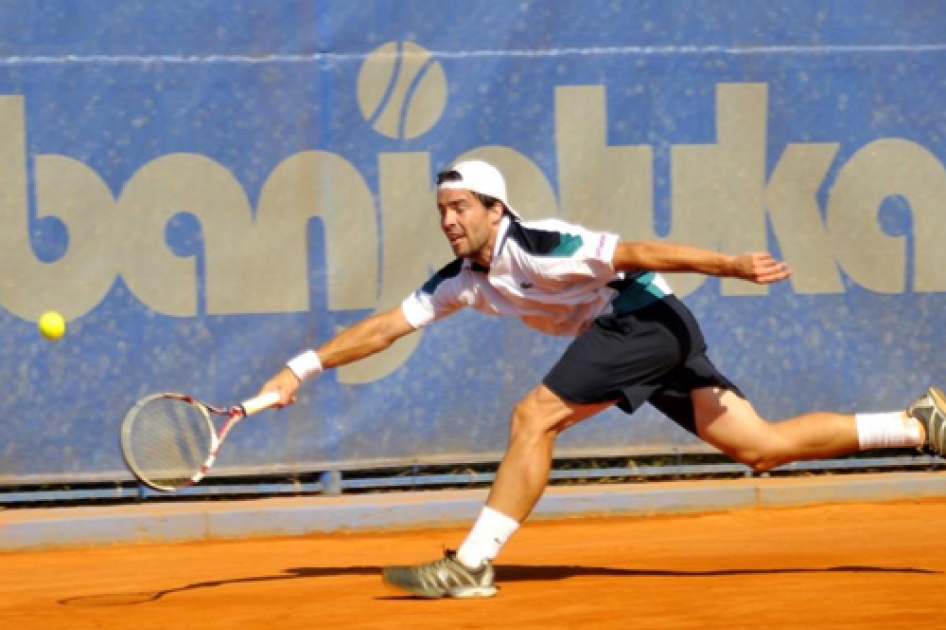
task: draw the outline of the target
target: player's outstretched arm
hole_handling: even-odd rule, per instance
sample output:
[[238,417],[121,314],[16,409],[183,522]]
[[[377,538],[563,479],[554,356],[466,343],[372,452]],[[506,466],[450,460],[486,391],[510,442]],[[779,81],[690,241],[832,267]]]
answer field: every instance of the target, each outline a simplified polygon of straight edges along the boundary
[[296,369],[286,366],[265,383],[261,389],[261,393],[279,391],[281,398],[280,403],[284,405],[294,402],[297,390],[306,377],[305,365],[311,368],[308,373],[313,375],[325,369],[332,368],[355,362],[386,349],[399,339],[416,330],[407,321],[400,306],[389,311],[373,315],[342,332],[316,350],[305,353],[293,361],[303,360],[298,364],[289,363]]
[[786,263],[776,260],[769,252],[753,252],[734,256],[706,249],[679,244],[652,242],[622,242],[617,245],[612,261],[615,270],[627,272],[644,270],[662,272],[690,272],[718,276],[733,277],[760,284],[767,284],[781,281],[789,277],[792,273]]

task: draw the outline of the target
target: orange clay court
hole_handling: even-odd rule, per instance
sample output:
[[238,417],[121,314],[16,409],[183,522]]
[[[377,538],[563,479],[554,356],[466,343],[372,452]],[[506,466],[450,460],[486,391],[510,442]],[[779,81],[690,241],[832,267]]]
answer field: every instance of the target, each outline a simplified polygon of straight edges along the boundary
[[887,502],[831,504],[790,508],[751,509],[696,515],[623,517],[531,522],[520,531],[496,564],[501,592],[492,600],[421,600],[387,590],[378,579],[381,565],[432,560],[444,546],[458,544],[467,528],[155,545],[132,545],[0,554],[0,628],[78,630],[198,628],[204,630],[242,628],[257,630],[339,628],[381,629],[422,628],[427,624],[453,628],[851,628],[946,628],[941,601],[946,579],[946,498]]

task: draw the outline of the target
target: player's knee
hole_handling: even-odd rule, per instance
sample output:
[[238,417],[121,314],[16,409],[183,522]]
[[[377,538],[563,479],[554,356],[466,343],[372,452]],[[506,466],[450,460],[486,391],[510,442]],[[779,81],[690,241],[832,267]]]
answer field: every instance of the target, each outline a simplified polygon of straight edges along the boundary
[[774,448],[768,448],[764,447],[758,448],[744,449],[732,454],[733,458],[737,461],[751,468],[754,472],[759,473],[766,472],[784,463],[784,457]]
[[554,439],[558,432],[555,423],[550,422],[550,419],[540,412],[537,405],[533,404],[527,399],[517,404],[512,412],[510,434],[512,440],[540,441],[548,439]]
[[776,464],[769,458],[763,457],[753,453],[748,457],[743,459],[741,462],[751,468],[756,473],[763,473],[768,471],[775,467]]

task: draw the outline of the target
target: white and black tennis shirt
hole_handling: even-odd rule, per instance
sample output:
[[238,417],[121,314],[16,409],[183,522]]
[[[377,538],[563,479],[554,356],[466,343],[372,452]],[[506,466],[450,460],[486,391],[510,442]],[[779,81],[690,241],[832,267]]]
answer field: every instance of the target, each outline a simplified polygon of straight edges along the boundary
[[653,272],[619,273],[614,271],[611,260],[620,238],[616,234],[593,231],[555,219],[521,222],[506,215],[502,219],[494,248],[491,266],[487,269],[467,259],[457,259],[440,270],[402,303],[402,310],[408,322],[417,329],[445,317],[464,307],[471,307],[490,315],[518,317],[528,326],[551,335],[575,336],[586,329],[594,319],[603,314],[632,312],[672,293],[664,278]]

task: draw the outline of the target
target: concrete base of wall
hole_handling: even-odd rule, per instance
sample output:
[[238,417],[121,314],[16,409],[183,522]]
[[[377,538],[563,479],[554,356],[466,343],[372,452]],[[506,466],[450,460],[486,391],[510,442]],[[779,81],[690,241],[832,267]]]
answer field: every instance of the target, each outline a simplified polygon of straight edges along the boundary
[[[305,534],[457,526],[473,522],[486,498],[486,490],[434,491],[325,497],[279,498],[223,502],[171,502],[99,507],[75,507],[10,509],[0,512],[0,551],[42,549],[111,544],[161,543],[268,536],[297,536]],[[869,502],[946,497],[946,473],[884,473],[870,475],[770,478],[557,487],[550,488],[538,505],[532,519],[556,519],[597,516],[644,516],[656,514],[705,512],[839,502]]]

